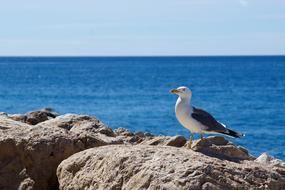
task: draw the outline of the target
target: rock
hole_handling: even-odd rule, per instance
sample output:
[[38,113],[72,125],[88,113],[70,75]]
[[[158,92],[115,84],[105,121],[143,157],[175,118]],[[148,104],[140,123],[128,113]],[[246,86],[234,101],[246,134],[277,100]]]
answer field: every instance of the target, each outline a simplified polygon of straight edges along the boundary
[[126,136],[124,137],[130,136],[134,136],[133,132],[132,134],[128,129],[122,128],[117,128],[119,129],[115,129],[115,132],[117,136]]
[[163,189],[167,190],[216,189],[277,189],[284,189],[285,185],[285,178],[278,173],[269,169],[261,164],[250,160],[246,160],[241,162],[234,162],[226,160],[222,160],[197,152],[184,148],[169,147],[163,146],[135,145],[112,145],[102,147],[89,149],[75,154],[65,160],[58,166],[57,173],[60,189],[64,190],[75,189],[96,189],[100,190],[119,189]]
[[284,177],[285,177],[285,163],[280,160],[270,156],[268,154],[264,153],[262,154],[257,158],[256,158],[255,162],[257,162],[261,164],[266,167],[268,167],[274,170],[280,174]]
[[57,118],[40,123],[36,126],[44,127],[42,126],[49,127],[57,127],[65,129],[70,131],[78,135],[78,136],[84,143],[86,147],[84,148],[89,148],[93,147],[106,145],[111,144],[121,144],[124,142],[120,139],[118,137],[117,139],[115,134],[112,130],[112,129],[108,127],[94,117],[87,116],[87,115],[65,114],[66,115],[58,116]]
[[255,161],[262,164],[273,167],[274,166],[281,166],[285,164],[280,160],[276,159],[275,158],[270,156],[266,153],[261,154],[258,158],[257,157]]
[[58,116],[59,115],[50,108],[45,108],[40,110],[28,112],[24,114],[15,114],[9,115],[10,118],[14,120],[19,121],[30,124],[31,125],[35,125],[41,122],[54,118]]
[[187,141],[185,137],[181,136],[175,136],[171,137],[163,136],[157,136],[159,137],[150,138],[152,139],[142,141],[140,144],[149,145],[156,145],[169,146],[180,147],[184,146]]
[[0,189],[4,188],[7,189],[17,189],[21,187],[24,189],[52,189],[57,187],[57,182],[56,177],[54,174],[58,164],[63,160],[74,153],[83,150],[83,147],[78,144],[79,140],[76,136],[59,128],[35,128],[18,130],[16,126],[10,129],[1,131],[0,136],[0,148],[1,152],[0,159]]
[[220,159],[224,159],[232,161],[248,160],[252,160],[256,159],[253,156],[249,155],[248,151],[244,148],[239,146],[237,146],[225,139],[224,137],[220,136],[212,136],[210,137],[201,139],[194,141],[193,145],[192,146],[192,150],[203,153],[204,154],[209,156],[216,157]]
[[26,116],[27,117],[25,122],[32,125],[35,125],[41,122],[54,118],[58,116],[58,114],[52,111],[54,110],[47,108],[45,109],[41,109],[43,110],[29,112],[25,114]]
[[145,133],[140,131],[141,132],[136,132],[135,135],[136,136],[143,138],[145,137]]
[[48,189],[58,189],[58,182],[56,176],[56,169],[60,162],[75,153],[92,147],[96,147],[105,145],[123,143],[123,142],[114,137],[114,133],[106,126],[95,118],[94,117],[78,115],[67,115],[61,116],[41,122],[36,125],[32,125],[11,119],[10,117],[4,114],[0,116],[0,189],[39,189],[43,190]]
[[24,114],[10,114],[9,117],[14,120],[17,121],[24,122],[25,123],[27,119],[27,116]]
[[25,123],[24,123],[17,121],[14,120],[9,117],[8,114],[1,114],[0,117],[0,131],[2,130],[9,129],[17,127],[17,130],[20,130],[24,128],[30,128],[31,126]]
[[121,138],[124,142],[126,144],[131,144],[135,145],[140,143],[144,141],[144,140],[148,140],[152,138],[154,136],[148,133],[139,132],[135,133],[130,132],[128,129],[123,128],[119,128],[115,130],[115,134]]
[[145,133],[141,132],[133,133],[131,132],[127,129],[121,128],[119,128],[115,130],[115,134],[118,136],[120,136],[125,143],[126,144],[131,144],[135,145],[139,144],[150,145],[156,145],[180,147],[184,146],[186,142],[187,141],[185,137],[181,136],[172,136],[174,137],[166,136],[154,136],[153,134],[149,133]]
[[259,189],[284,189],[284,183],[285,171],[284,164],[267,155],[263,155],[255,160],[244,148],[237,146],[221,137],[211,137],[200,140],[194,141],[193,151],[185,148],[186,139],[182,136],[156,136],[152,134],[142,132],[132,133],[126,129],[120,128],[114,131],[94,117],[84,115],[68,114],[59,116],[50,109],[45,109],[24,114],[17,114],[11,115],[1,112],[0,117],[0,189],[58,189],[60,184],[60,189]]
[[8,114],[4,112],[0,112],[0,116],[8,116]]

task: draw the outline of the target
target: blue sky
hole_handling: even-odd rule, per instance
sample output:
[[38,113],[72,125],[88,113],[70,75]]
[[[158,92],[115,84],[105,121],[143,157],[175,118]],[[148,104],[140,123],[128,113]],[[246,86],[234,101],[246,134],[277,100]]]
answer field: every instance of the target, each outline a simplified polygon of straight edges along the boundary
[[33,55],[37,56],[44,55],[74,55],[100,55],[104,56],[111,55],[256,55],[285,54],[285,0],[279,0],[148,0],[50,0],[46,1],[40,0],[0,0],[0,22],[1,26],[0,35],[0,55]]

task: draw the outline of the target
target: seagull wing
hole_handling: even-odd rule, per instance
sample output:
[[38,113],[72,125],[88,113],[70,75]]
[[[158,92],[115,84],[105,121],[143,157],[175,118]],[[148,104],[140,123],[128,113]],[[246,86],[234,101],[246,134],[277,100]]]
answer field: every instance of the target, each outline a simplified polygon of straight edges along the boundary
[[219,123],[212,115],[205,111],[201,109],[193,107],[193,113],[191,115],[193,118],[205,126],[205,131],[221,133],[223,133],[223,134],[228,132],[227,128],[224,127],[223,124]]

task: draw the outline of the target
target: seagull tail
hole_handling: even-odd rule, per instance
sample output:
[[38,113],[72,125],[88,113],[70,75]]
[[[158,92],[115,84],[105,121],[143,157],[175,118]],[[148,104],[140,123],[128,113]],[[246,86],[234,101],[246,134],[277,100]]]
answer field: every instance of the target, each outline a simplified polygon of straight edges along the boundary
[[234,131],[230,129],[227,129],[227,131],[221,133],[227,135],[228,136],[236,138],[241,138],[239,137],[246,136],[244,134]]

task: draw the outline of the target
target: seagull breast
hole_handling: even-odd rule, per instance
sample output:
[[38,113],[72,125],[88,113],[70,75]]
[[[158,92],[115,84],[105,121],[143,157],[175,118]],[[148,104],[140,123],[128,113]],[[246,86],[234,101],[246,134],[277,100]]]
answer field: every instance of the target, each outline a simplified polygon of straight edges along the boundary
[[180,96],[177,100],[175,107],[175,111],[177,120],[179,121],[181,125],[189,130],[193,133],[200,133],[204,127],[198,122],[194,120],[191,116],[191,114],[193,110],[190,104],[189,100],[181,99]]

